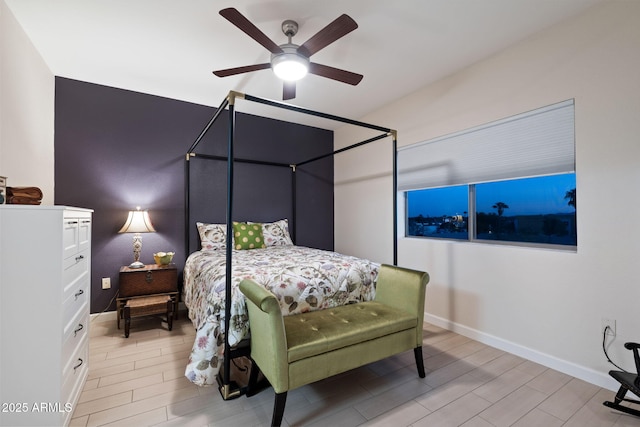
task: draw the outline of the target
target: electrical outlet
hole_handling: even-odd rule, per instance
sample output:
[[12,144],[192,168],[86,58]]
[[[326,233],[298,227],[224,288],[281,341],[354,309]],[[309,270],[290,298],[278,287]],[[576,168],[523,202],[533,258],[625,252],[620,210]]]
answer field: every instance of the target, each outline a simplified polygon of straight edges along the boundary
[[102,278],[102,289],[110,289],[111,287],[110,278],[108,277],[104,277],[106,278]]
[[606,329],[606,334],[610,336],[615,336],[616,334],[616,320],[614,319],[602,318],[601,325],[602,323],[601,332],[604,333]]

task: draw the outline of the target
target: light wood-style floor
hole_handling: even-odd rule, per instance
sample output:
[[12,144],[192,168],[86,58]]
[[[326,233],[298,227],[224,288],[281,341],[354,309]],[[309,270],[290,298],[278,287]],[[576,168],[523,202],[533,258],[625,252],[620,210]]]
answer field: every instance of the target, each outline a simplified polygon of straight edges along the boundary
[[[356,426],[454,426],[477,427],[500,426],[598,426],[640,426],[640,418],[616,412],[602,405],[603,401],[612,399],[615,393],[429,324],[425,324],[423,349],[427,376],[421,380],[416,373],[413,351],[289,392],[283,425],[343,427]],[[195,334],[190,322],[183,312],[170,333],[157,318],[133,319],[130,338],[126,339],[113,322],[93,321],[91,326],[89,379],[75,408],[71,425],[80,426],[116,425],[123,426],[269,426],[274,393],[270,388],[249,399],[245,396],[224,402],[216,387],[197,387],[183,376]]]

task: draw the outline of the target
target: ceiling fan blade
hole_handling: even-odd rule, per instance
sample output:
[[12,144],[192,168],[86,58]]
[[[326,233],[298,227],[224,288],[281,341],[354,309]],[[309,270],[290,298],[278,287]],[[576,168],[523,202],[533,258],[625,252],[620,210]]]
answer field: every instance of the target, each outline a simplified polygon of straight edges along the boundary
[[312,55],[350,32],[358,28],[357,24],[352,18],[345,14],[343,14],[321,30],[299,47],[298,51],[308,57]]
[[284,52],[281,48],[252,23],[235,8],[227,8],[220,11],[219,14],[225,18],[260,44],[274,54]]
[[331,79],[345,83],[350,84],[355,86],[363,79],[363,75],[332,67],[320,64],[314,63],[310,63],[308,72],[319,76]]
[[283,84],[283,100],[287,100],[295,98],[296,94],[296,84],[297,83],[293,82],[284,81]]
[[259,70],[266,69],[271,67],[271,63],[261,63],[263,64],[258,64],[246,66],[232,68],[220,70],[213,71],[213,74],[219,77],[225,77]]

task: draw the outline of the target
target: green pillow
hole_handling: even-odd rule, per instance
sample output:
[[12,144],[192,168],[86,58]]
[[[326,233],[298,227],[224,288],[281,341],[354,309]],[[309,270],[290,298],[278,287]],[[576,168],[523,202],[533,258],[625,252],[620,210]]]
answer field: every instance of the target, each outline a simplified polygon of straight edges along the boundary
[[265,248],[264,237],[263,235],[262,224],[258,223],[253,223],[249,224],[241,222],[234,222],[233,225],[234,233],[235,249],[240,250],[260,248]]

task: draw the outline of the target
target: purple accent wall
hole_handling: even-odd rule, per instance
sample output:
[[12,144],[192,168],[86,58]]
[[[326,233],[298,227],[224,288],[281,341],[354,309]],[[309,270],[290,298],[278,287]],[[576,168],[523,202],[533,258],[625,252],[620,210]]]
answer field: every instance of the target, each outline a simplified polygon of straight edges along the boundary
[[[92,256],[92,313],[115,309],[114,300],[118,286],[118,270],[133,261],[131,234],[117,234],[129,211],[138,206],[148,210],[157,233],[143,234],[142,262],[153,264],[152,253],[159,251],[176,251],[174,259],[181,273],[186,258],[197,242],[191,243],[192,249],[185,249],[185,153],[214,113],[215,108],[63,78],[56,77],[55,114],[55,204],[84,207],[94,209]],[[288,163],[296,163],[333,150],[333,132],[325,130],[239,113],[237,117],[235,155],[239,157]],[[314,163],[297,172],[297,244],[333,250],[333,162],[329,159]],[[290,170],[270,167],[248,165],[236,167],[234,199],[234,220],[268,221],[291,217],[292,206],[284,206],[292,191]],[[205,166],[200,165],[190,174],[198,189],[192,196],[192,206],[205,206],[199,211],[192,211],[190,223],[196,221],[225,222],[226,179],[224,162],[213,162]],[[226,156],[226,120],[219,120],[195,152]],[[111,290],[101,290],[101,277],[111,277]],[[214,174],[204,169],[215,169]]]

